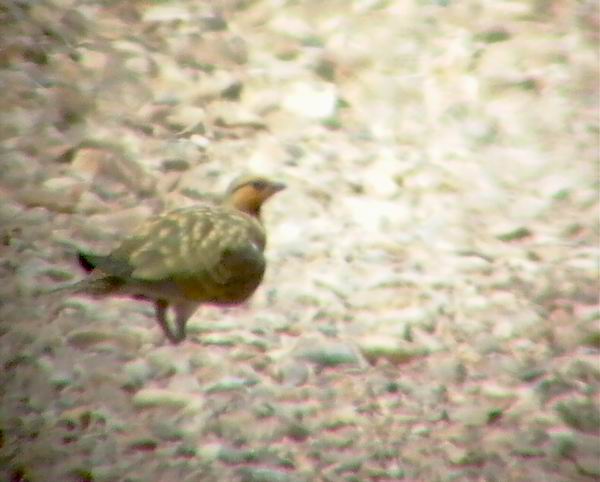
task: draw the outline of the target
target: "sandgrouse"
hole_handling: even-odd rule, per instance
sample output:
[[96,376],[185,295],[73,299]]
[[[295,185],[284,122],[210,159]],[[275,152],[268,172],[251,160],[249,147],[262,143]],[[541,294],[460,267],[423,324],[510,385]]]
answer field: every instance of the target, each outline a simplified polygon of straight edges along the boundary
[[[79,264],[91,274],[87,278],[71,287],[72,292],[97,296],[122,295],[153,302],[157,320],[166,337],[175,344],[185,339],[187,321],[201,304],[230,305],[238,304],[250,297],[261,283],[265,269],[264,250],[267,236],[260,220],[261,205],[273,195],[286,187],[282,184],[257,176],[246,176],[236,180],[229,186],[220,205],[201,205],[177,209],[152,218],[138,228],[107,256],[82,252],[78,253]],[[170,306],[174,313],[174,331],[170,325],[167,313]]]

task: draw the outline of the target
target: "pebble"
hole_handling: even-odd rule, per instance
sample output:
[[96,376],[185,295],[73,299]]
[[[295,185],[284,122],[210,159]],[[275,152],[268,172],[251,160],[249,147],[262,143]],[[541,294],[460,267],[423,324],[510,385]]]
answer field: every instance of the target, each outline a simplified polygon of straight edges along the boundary
[[151,367],[157,372],[157,376],[164,376],[176,374],[185,374],[190,373],[191,369],[190,360],[186,358],[178,356],[177,352],[170,346],[162,346],[148,353],[146,358]]
[[299,480],[291,474],[284,471],[270,468],[256,467],[243,467],[238,470],[241,482],[295,482]]
[[481,394],[487,397],[492,400],[501,401],[506,401],[514,399],[518,396],[517,395],[514,390],[508,387],[503,386],[493,382],[484,382],[481,387]]
[[133,404],[136,408],[145,408],[160,407],[180,409],[185,407],[192,402],[195,396],[191,394],[174,392],[166,389],[152,388],[146,388],[140,390],[134,395],[132,400]]
[[395,337],[383,335],[367,335],[356,340],[357,344],[363,355],[369,362],[374,363],[381,359],[386,360],[392,363],[404,363],[418,357],[426,355],[428,353],[426,349],[420,346]]
[[205,109],[199,107],[187,105],[180,105],[171,110],[171,111],[165,120],[172,129],[180,131],[191,132],[196,132],[202,134],[204,131],[204,124],[206,117]]
[[123,371],[126,376],[126,386],[130,388],[139,388],[152,378],[154,372],[146,360],[144,358],[133,360],[124,364],[122,368]]
[[183,5],[167,4],[156,4],[144,10],[142,20],[149,23],[154,22],[162,22],[185,21],[190,20],[190,13],[183,3]]
[[292,352],[293,357],[300,360],[305,360],[314,363],[323,367],[330,367],[347,364],[358,364],[362,361],[358,352],[353,346],[340,342],[335,342],[318,339],[304,339],[299,342]]
[[103,343],[109,343],[113,341],[112,333],[105,330],[89,330],[78,330],[70,333],[67,337],[67,342],[72,346],[81,349],[88,349],[95,345]]
[[495,407],[489,405],[487,406],[479,404],[475,405],[469,405],[465,404],[454,411],[451,415],[451,419],[460,422],[466,426],[472,427],[485,426],[490,420],[490,414],[494,413]]
[[485,454],[481,451],[474,449],[467,449],[450,443],[445,446],[445,451],[449,460],[452,464],[461,466],[466,465],[479,464],[485,462]]
[[285,109],[294,114],[310,119],[324,119],[332,117],[334,115],[338,98],[336,89],[334,84],[323,82],[298,81],[288,86],[286,95],[283,100],[282,105]]
[[249,386],[254,385],[257,381],[243,378],[233,377],[226,377],[204,389],[207,394],[227,392],[236,391],[242,390]]
[[282,384],[290,386],[300,386],[306,383],[309,377],[310,372],[306,364],[299,360],[293,360],[288,362],[283,361],[279,367],[278,366],[277,376]]
[[556,410],[564,423],[570,427],[583,432],[600,435],[600,407],[590,399],[577,398],[560,402],[556,406]]
[[184,436],[184,431],[179,427],[171,422],[160,420],[152,425],[151,429],[153,434],[161,440],[167,441],[171,442],[181,440]]

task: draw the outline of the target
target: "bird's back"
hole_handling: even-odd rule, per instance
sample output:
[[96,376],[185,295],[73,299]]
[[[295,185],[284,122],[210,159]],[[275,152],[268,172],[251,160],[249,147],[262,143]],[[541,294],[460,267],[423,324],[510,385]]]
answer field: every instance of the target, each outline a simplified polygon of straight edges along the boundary
[[106,275],[119,277],[125,280],[129,294],[144,295],[151,298],[160,296],[220,304],[238,303],[249,297],[261,282],[265,268],[264,250],[265,244],[265,233],[258,220],[242,212],[223,206],[202,205],[174,210],[150,220],[139,228],[108,256],[93,258],[92,263]]

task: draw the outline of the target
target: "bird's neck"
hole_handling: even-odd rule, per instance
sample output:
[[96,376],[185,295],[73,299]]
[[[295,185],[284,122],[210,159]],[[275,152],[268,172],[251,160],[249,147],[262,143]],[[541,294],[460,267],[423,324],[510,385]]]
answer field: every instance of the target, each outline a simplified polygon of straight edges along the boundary
[[260,220],[261,212],[261,207],[260,205],[256,206],[250,205],[243,205],[241,206],[234,206],[237,210],[241,211],[259,220]]
[[260,220],[262,201],[256,197],[247,194],[243,192],[237,192],[232,195],[226,202],[228,206],[245,213],[259,220]]

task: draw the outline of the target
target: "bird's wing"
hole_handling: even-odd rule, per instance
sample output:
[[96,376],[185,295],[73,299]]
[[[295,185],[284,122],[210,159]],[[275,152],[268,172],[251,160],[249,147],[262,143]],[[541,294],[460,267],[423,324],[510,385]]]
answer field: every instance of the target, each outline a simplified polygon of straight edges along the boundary
[[121,266],[124,261],[131,270],[130,278],[147,281],[158,281],[176,278],[191,278],[203,281],[224,284],[239,272],[240,266],[253,263],[265,264],[261,254],[264,247],[264,234],[261,228],[252,221],[237,213],[205,206],[173,211],[157,218],[142,226],[129,238],[124,241],[109,257],[115,265]]

